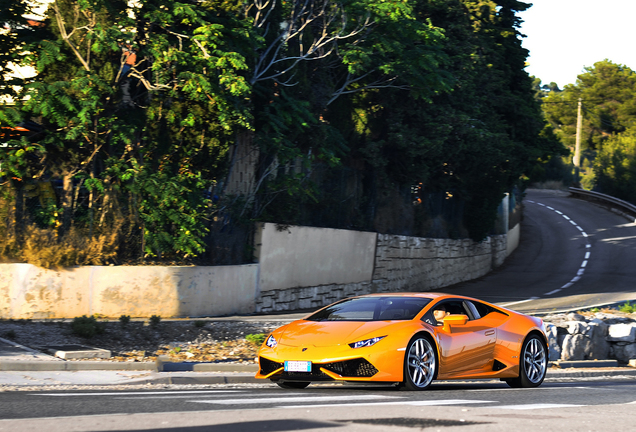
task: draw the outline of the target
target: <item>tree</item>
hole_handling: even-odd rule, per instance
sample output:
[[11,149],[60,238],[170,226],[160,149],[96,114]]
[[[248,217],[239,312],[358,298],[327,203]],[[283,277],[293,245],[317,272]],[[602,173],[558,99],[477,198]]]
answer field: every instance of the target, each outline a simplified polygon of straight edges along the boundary
[[[129,9],[125,2],[99,0],[87,3],[58,0],[49,7],[47,33],[32,50],[32,59],[38,66],[39,76],[23,88],[29,98],[12,112],[6,110],[6,117],[40,117],[47,131],[39,142],[38,161],[16,160],[15,166],[25,162],[33,168],[32,179],[49,178],[62,179],[60,239],[68,232],[81,212],[88,211],[85,223],[87,231],[111,229],[115,221],[128,220],[127,228],[133,236],[143,236],[144,254],[151,256],[196,256],[202,252],[209,208],[203,193],[215,180],[223,177],[223,161],[236,127],[249,127],[249,113],[241,102],[249,88],[239,71],[246,68],[244,58],[230,48],[242,40],[238,29],[233,29],[235,38],[227,37],[228,27],[222,25],[214,10],[201,8],[195,3],[139,2]],[[89,192],[86,203],[78,203],[78,192],[83,185]]]
[[596,187],[602,192],[623,199],[632,203],[636,203],[636,127],[632,127],[620,134],[616,134],[608,138],[604,143],[602,149],[600,149],[594,161],[594,169],[596,176]]
[[634,125],[636,110],[636,104],[634,97],[636,90],[636,76],[630,68],[612,62],[607,59],[594,64],[594,66],[585,68],[585,73],[579,75],[575,84],[566,86],[563,91],[559,93],[551,92],[544,100],[543,108],[547,119],[554,127],[557,134],[564,144],[573,149],[576,134],[577,106],[579,98],[583,101],[584,112],[582,136],[582,150],[597,150],[602,148],[604,141],[614,134],[622,132]]

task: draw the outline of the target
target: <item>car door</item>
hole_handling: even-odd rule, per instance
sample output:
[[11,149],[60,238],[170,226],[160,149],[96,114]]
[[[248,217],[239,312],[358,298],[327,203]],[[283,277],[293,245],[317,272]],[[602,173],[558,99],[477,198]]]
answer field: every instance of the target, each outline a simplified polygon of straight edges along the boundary
[[452,315],[467,315],[468,319],[465,324],[458,324],[449,326],[435,325],[436,335],[440,351],[439,368],[439,378],[443,378],[443,375],[485,371],[492,368],[493,357],[497,339],[496,330],[497,324],[486,317],[482,318],[471,303],[460,299],[441,302]]

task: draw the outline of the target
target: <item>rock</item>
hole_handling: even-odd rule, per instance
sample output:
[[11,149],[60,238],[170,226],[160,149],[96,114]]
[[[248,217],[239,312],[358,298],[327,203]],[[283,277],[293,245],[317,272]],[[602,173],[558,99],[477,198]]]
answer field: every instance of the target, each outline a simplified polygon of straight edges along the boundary
[[586,359],[591,360],[604,360],[609,358],[609,351],[610,345],[607,340],[608,326],[602,322],[599,323],[593,322],[588,323],[590,343],[589,350],[586,354]]
[[546,323],[545,326],[548,339],[549,351],[549,361],[555,361],[561,359],[561,347],[558,341],[558,329],[555,325],[550,323]]
[[569,334],[567,328],[562,326],[557,326],[557,341],[559,346],[562,348],[565,337]]
[[616,359],[620,362],[625,363],[630,363],[630,359],[631,360],[636,358],[636,343],[621,343],[619,342],[613,346],[613,354]]
[[626,324],[613,324],[609,326],[607,340],[613,342],[626,342],[631,343],[636,342],[636,326],[634,323]]
[[569,334],[565,336],[562,348],[561,360],[585,360],[586,353],[590,351],[590,339],[583,335],[579,334]]
[[586,320],[584,316],[577,313],[570,313],[568,314],[567,315],[567,319],[571,321],[580,321],[585,322]]
[[589,337],[590,330],[590,326],[586,322],[578,321],[570,321],[566,323],[567,325],[567,330],[569,334],[581,334],[585,335]]

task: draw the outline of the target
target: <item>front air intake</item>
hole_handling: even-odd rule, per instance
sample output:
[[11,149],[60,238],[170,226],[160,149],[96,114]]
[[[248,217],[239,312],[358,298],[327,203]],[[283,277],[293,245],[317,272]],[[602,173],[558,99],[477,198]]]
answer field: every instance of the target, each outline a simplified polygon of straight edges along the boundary
[[263,357],[259,357],[260,373],[263,375],[267,375],[282,367],[283,367],[283,363],[274,362],[274,361],[267,359]]
[[323,364],[322,367],[343,377],[371,377],[379,371],[369,362],[363,358],[354,359],[338,362]]

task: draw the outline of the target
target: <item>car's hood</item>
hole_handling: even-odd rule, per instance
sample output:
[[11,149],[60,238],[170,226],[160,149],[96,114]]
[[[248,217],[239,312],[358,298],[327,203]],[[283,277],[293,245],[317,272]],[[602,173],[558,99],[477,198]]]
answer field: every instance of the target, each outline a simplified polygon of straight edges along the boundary
[[[300,320],[291,323],[285,327],[283,334],[280,337],[279,343],[289,346],[305,346],[310,345],[318,347],[340,345],[353,342],[367,338],[378,336],[384,336],[388,335],[391,324],[385,321],[373,321],[369,322],[351,321],[321,321],[319,322]],[[388,330],[383,334],[379,334],[383,330]]]

